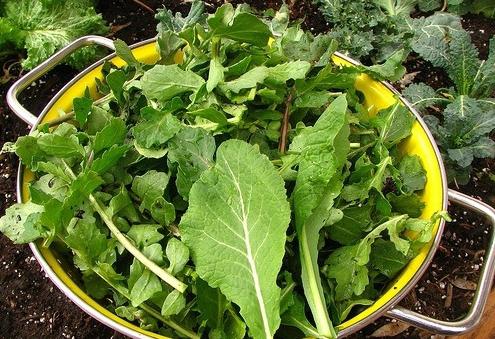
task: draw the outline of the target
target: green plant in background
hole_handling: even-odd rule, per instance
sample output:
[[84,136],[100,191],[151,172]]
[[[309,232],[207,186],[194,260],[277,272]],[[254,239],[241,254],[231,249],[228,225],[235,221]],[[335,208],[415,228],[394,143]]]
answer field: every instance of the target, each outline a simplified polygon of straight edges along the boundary
[[374,62],[384,61],[397,50],[404,47],[404,41],[408,41],[413,33],[407,25],[406,20],[413,8],[409,2],[381,1],[382,0],[372,1],[314,0],[319,9],[331,25],[330,35],[339,42],[339,50],[347,52],[352,56],[358,58],[368,57]]
[[[421,1],[413,0],[399,0],[395,1],[377,0],[355,1],[351,2],[340,0],[315,0],[320,10],[331,25],[331,29],[329,35],[337,40],[339,44],[339,50],[348,53],[352,56],[366,61],[379,62],[387,59],[398,50],[414,51],[422,55],[423,51],[423,40],[432,38],[438,41],[447,40],[451,29],[460,29],[460,22],[458,17],[447,13],[438,12],[428,17],[411,18],[411,14],[415,12],[419,2],[420,8],[425,8],[426,4]],[[409,53],[403,53],[404,61]]]
[[495,2],[492,0],[418,0],[418,6],[421,11],[427,12],[441,9],[444,10],[461,15],[468,13],[480,14],[490,18],[495,18]]
[[[495,90],[495,38],[491,38],[488,60],[479,60],[478,51],[471,42],[469,34],[464,29],[453,32],[450,42],[443,45],[435,43],[422,47],[436,52],[424,56],[434,65],[444,69],[453,83],[453,87],[435,90],[424,83],[413,84],[406,88],[403,93],[418,110],[425,114],[425,119],[442,151],[449,173],[449,179],[454,179],[459,183],[466,183],[469,178],[472,161],[477,158],[495,157],[495,142],[490,138],[490,134],[495,128],[495,99],[491,98]],[[433,115],[432,112],[442,112]]]
[[[90,34],[103,34],[109,31],[100,14],[96,13],[91,0],[42,0],[38,1],[24,0],[5,0],[0,3],[0,49],[10,51],[26,51],[27,58],[22,61],[22,68],[31,69],[63,47],[79,37]],[[97,48],[86,47],[69,57],[67,62],[75,68],[82,68],[89,62],[93,61],[97,55]]]

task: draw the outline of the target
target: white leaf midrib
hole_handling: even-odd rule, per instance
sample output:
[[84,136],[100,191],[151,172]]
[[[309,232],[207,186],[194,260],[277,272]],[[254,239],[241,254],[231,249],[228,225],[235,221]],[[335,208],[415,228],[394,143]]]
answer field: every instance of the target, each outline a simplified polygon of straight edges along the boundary
[[263,324],[264,331],[266,338],[272,338],[267,313],[263,296],[261,290],[260,282],[257,270],[255,261],[253,256],[251,247],[247,217],[248,217],[245,209],[244,200],[238,179],[233,172],[228,162],[226,160],[224,163],[227,168],[232,179],[232,183],[235,185],[240,201],[241,211],[242,217],[240,221],[243,228],[244,236],[244,240],[246,248],[246,257],[248,261],[251,271],[256,294],[257,299],[259,306]]

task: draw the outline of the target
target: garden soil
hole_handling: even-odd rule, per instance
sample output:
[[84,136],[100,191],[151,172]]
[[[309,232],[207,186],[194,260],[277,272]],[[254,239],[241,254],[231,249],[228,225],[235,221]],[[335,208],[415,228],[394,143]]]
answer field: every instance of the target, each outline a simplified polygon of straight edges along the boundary
[[[50,282],[32,255],[27,245],[16,246],[0,235],[0,339],[21,338],[124,338],[123,336],[104,326],[81,311]],[[427,315],[446,320],[455,320],[461,318],[468,311],[482,264],[490,230],[483,221],[470,213],[455,206],[449,206],[449,212],[455,221],[447,225],[439,248],[431,266],[412,292],[403,299],[401,305]],[[101,1],[97,9],[112,26],[110,37],[120,38],[130,44],[155,36],[154,10],[161,7],[163,3],[159,1],[115,1]],[[62,66],[56,68],[25,91],[21,101],[33,112],[40,112],[53,95],[77,73],[73,69]],[[4,67],[10,66],[10,81],[0,87],[1,102],[0,111],[0,148],[5,143],[29,132],[26,125],[13,115],[5,103],[5,95],[8,88],[21,73],[15,59],[7,62]],[[450,186],[495,206],[495,186],[489,175],[495,168],[494,161],[478,161],[475,165],[473,178],[468,185],[457,187],[455,183]],[[4,214],[5,209],[16,201],[16,178],[18,162],[14,155],[0,155],[0,215]],[[448,87],[450,83],[445,73],[413,55],[407,60],[408,80],[426,82],[435,88]],[[364,338],[375,335],[394,334],[406,338],[429,338],[431,334],[382,318],[351,337]],[[468,15],[463,18],[464,27],[470,31],[474,42],[480,50],[481,57],[486,58],[488,39],[495,34],[495,21],[478,16]],[[293,19],[303,19],[303,26],[316,34],[328,30],[328,25],[310,1],[288,1]],[[246,1],[257,9],[278,8],[282,2],[277,0]],[[188,6],[180,1],[165,1],[165,5],[173,11],[187,12]],[[225,1],[207,1],[207,10],[211,12]],[[397,83],[396,87],[401,88],[405,83]]]

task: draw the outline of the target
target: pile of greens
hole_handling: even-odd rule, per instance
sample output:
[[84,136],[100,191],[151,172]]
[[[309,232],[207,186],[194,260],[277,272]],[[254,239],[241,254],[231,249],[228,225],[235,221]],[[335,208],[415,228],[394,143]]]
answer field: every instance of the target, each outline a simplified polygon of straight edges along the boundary
[[[0,2],[0,51],[0,56],[16,53],[18,51],[26,51],[27,57],[22,62],[22,68],[31,69],[74,40],[82,36],[92,34],[105,34],[109,30],[100,14],[97,14],[93,6],[95,1],[89,0],[41,0],[37,1],[27,0],[6,0]],[[98,54],[97,49],[90,47],[86,47],[76,52],[66,61],[72,66],[79,69],[91,63]]]
[[110,310],[148,330],[175,337],[208,338],[336,337],[335,326],[376,299],[404,266],[430,238],[438,215],[429,220],[418,219],[425,204],[419,198],[427,177],[418,156],[401,154],[397,146],[410,135],[415,118],[398,103],[371,116],[353,82],[363,72],[378,78],[398,77],[405,71],[395,58],[378,66],[341,67],[330,61],[336,45],[328,35],[315,36],[289,24],[286,6],[270,20],[253,15],[246,6],[222,5],[213,15],[203,15],[204,3],[193,2],[189,16],[174,16],[166,10],[161,10],[158,43],[161,60],[155,65],[144,65],[135,59],[130,49],[121,41],[114,42],[119,56],[128,63],[121,69],[109,63],[104,65],[105,81],[97,84],[102,97],[95,101],[88,96],[74,99],[73,111],[4,147],[5,152],[15,152],[36,177],[30,184],[30,201],[10,207],[0,221],[0,231],[18,244],[40,239],[80,270],[80,285]]

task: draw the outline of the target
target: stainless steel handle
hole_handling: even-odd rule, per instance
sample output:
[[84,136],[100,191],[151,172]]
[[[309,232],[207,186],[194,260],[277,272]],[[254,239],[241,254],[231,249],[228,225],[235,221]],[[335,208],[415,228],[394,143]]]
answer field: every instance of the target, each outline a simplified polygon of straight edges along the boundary
[[18,100],[17,97],[21,91],[52,69],[66,57],[78,49],[82,47],[94,44],[103,46],[115,51],[113,40],[99,36],[84,36],[74,41],[70,44],[60,50],[52,56],[33,69],[13,84],[8,91],[6,97],[6,101],[13,112],[24,121],[31,126],[35,124],[38,118],[21,105]]
[[486,204],[459,192],[452,190],[448,191],[449,200],[472,210],[486,217],[491,226],[491,233],[490,240],[479,280],[472,305],[468,313],[463,319],[456,321],[443,321],[428,317],[399,306],[393,308],[387,312],[387,316],[400,320],[417,327],[433,333],[444,335],[459,335],[470,331],[478,325],[481,319],[489,294],[495,271],[495,209]]

